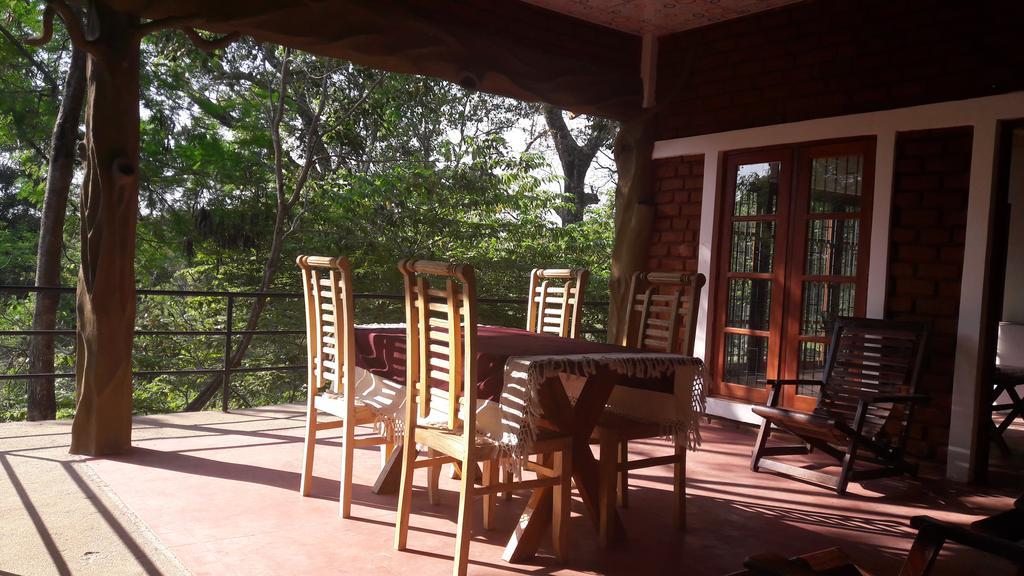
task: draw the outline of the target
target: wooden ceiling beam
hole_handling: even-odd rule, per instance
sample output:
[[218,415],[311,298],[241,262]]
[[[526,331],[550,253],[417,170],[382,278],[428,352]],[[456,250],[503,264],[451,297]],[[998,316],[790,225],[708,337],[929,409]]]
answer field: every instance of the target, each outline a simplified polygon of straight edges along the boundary
[[344,0],[314,2],[297,0],[107,0],[112,7],[145,19],[186,18],[197,28],[223,34],[237,32],[257,39],[388,71],[424,75],[455,82],[466,87],[528,101],[540,101],[578,113],[589,113],[622,120],[636,116],[641,110],[643,90],[640,74],[641,38],[513,0],[434,0],[427,2]]

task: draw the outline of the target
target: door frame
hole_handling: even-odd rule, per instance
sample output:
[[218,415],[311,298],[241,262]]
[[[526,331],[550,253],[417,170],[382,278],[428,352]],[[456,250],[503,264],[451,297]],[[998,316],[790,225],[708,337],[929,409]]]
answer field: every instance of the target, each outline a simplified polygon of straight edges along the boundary
[[[711,323],[706,329],[711,341],[706,346],[714,382],[712,393],[729,400],[764,404],[767,399],[769,388],[757,388],[724,382],[724,334],[763,332],[726,327],[727,297],[726,283],[735,273],[730,271],[732,223],[746,218],[728,215],[735,203],[735,171],[739,165],[781,161],[776,214],[776,235],[782,239],[776,242],[772,274],[743,274],[757,279],[772,279],[772,296],[768,334],[775,334],[776,338],[770,338],[766,366],[766,379],[780,378],[789,371],[796,375],[797,355],[789,344],[800,339],[799,318],[793,320],[791,311],[800,311],[802,290],[790,290],[789,283],[797,276],[801,276],[806,252],[806,223],[811,219],[807,210],[796,209],[809,203],[810,182],[803,177],[803,171],[814,157],[859,153],[863,156],[862,176],[863,190],[859,220],[860,224],[855,304],[856,315],[865,315],[866,309],[872,237],[873,203],[877,140],[873,135],[818,140],[722,151],[714,225],[714,234],[721,249],[712,253],[714,278],[709,284]],[[809,412],[817,405],[817,397],[799,396],[794,386],[783,389],[782,403],[786,406]],[[792,240],[803,240],[803,245],[789,246]],[[828,334],[820,340],[827,342]]]

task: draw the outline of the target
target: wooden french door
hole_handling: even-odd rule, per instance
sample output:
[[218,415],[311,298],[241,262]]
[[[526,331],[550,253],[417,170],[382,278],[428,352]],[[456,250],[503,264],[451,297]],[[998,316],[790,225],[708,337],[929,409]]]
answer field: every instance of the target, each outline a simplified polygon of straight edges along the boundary
[[[822,375],[830,326],[835,317],[864,315],[873,175],[874,140],[859,140],[833,143],[790,146],[726,154],[724,187],[719,222],[719,244],[713,337],[716,392],[721,395],[752,402],[764,402],[767,397],[766,379],[778,378],[816,378]],[[813,409],[818,391],[812,387],[787,387],[783,405],[803,410]]]

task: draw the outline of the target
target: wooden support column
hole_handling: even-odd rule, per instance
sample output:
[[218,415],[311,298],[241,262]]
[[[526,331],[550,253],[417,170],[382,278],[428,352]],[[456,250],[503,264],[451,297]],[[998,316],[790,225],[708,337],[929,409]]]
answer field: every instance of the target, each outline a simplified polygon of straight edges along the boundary
[[134,266],[138,204],[139,120],[139,85],[140,43],[135,31],[139,20],[134,16],[114,11],[101,2],[94,2],[86,18],[86,33],[95,37],[81,39],[88,45],[86,128],[86,169],[81,192],[81,262],[77,290],[76,411],[72,429],[71,453],[92,455],[115,454],[129,450],[131,443],[132,387],[131,365],[136,302]]
[[608,337],[610,342],[619,342],[622,338],[624,328],[621,324],[627,315],[627,303],[630,280],[634,272],[645,268],[648,247],[655,210],[653,200],[653,174],[654,118],[652,114],[646,114],[622,124],[614,145],[614,154],[619,176],[616,193],[615,232],[611,274],[611,304],[609,312]]
[[218,38],[204,38],[192,27],[198,20],[191,17],[167,17],[140,23],[139,17],[110,7],[111,0],[88,1],[84,24],[80,12],[65,0],[48,0],[44,11],[41,36],[27,40],[30,45],[43,45],[52,38],[53,20],[59,14],[75,47],[88,54],[86,69],[87,96],[86,113],[85,168],[80,205],[81,262],[77,291],[76,407],[70,452],[74,454],[101,455],[122,453],[131,447],[132,385],[131,365],[136,304],[134,265],[138,211],[138,171],[140,140],[139,89],[140,41],[146,34],[168,28],[181,29],[195,46],[208,51],[223,47],[238,36],[233,32]]

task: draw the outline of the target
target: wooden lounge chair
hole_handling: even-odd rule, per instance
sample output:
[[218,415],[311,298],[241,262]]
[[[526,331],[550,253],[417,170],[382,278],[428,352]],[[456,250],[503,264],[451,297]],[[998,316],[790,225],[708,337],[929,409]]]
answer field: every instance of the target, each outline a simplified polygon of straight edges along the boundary
[[[1018,576],[1024,576],[1024,497],[1017,499],[1013,509],[983,519],[966,526],[943,522],[927,516],[918,516],[911,518],[910,525],[919,531],[899,573],[900,576],[929,576],[944,545],[948,541],[1004,558],[1015,564]],[[734,573],[730,576],[867,576],[868,572],[859,566],[839,548],[832,548],[788,559],[776,554],[768,553],[751,556],[744,563],[745,570]]]
[[[483,486],[474,485],[474,474],[461,474],[460,493],[454,575],[466,574],[473,515],[471,505],[475,496],[483,496],[483,527],[493,529],[497,492],[548,486],[554,487],[552,532],[556,554],[564,562],[567,552],[567,526],[571,501],[571,436],[539,433],[531,452],[547,455],[544,465],[528,462],[524,468],[537,473],[537,479],[515,482],[499,482],[499,445],[477,433],[476,417],[477,383],[477,308],[475,274],[470,265],[411,260],[404,260],[398,264],[404,279],[407,329],[407,395],[398,518],[396,525],[395,549],[405,550],[407,542],[414,469],[429,468],[428,489],[432,502],[436,502],[437,480],[440,466],[448,463],[457,464],[462,471],[475,470],[478,462],[483,464]],[[431,381],[447,383],[446,400]],[[427,449],[427,458],[417,459],[417,444]],[[446,408],[441,412],[438,398]]]
[[[620,343],[628,347],[648,351],[692,355],[696,321],[696,307],[706,278],[701,274],[638,272],[633,275],[628,301],[630,305],[625,335]],[[685,528],[685,481],[686,437],[677,438],[673,455],[633,460],[628,460],[629,441],[664,436],[664,430],[659,424],[640,421],[606,412],[598,423],[593,438],[600,443],[601,495],[599,499],[600,516],[599,537],[602,546],[609,546],[614,539],[614,524],[609,521],[615,502],[624,507],[628,506],[628,475],[631,470],[666,464],[674,465],[674,491],[673,522],[677,529]]]
[[590,272],[585,269],[535,269],[531,272],[528,304],[527,329],[533,332],[551,334],[568,338],[577,338],[580,334],[580,329],[585,291]]
[[[316,436],[319,431],[337,428],[343,428],[341,439],[343,447],[339,499],[341,517],[348,518],[351,514],[351,491],[354,447],[381,445],[382,460],[386,458],[392,446],[383,435],[356,439],[354,435],[355,426],[374,423],[378,416],[373,407],[357,400],[355,390],[355,351],[351,273],[348,261],[345,257],[299,256],[296,263],[302,272],[308,347],[307,398],[307,419],[300,489],[301,496],[310,495]],[[320,422],[318,416],[321,411],[341,419],[327,422]]]
[[[873,319],[837,318],[827,356],[823,380],[769,380],[770,391],[767,406],[753,406],[753,411],[764,418],[752,455],[751,469],[756,472],[764,469],[833,488],[840,495],[844,495],[849,482],[909,473],[916,476],[917,467],[903,459],[909,421],[914,404],[928,398],[914,393],[922,359],[927,330],[924,324]],[[778,407],[782,386],[801,385],[820,386],[820,398],[812,414]],[[841,473],[834,475],[766,458],[770,456],[808,454],[814,447],[834,458],[841,464]],[[796,436],[805,443],[794,446],[767,446],[773,425]],[[872,464],[871,468],[856,468],[857,462]]]

